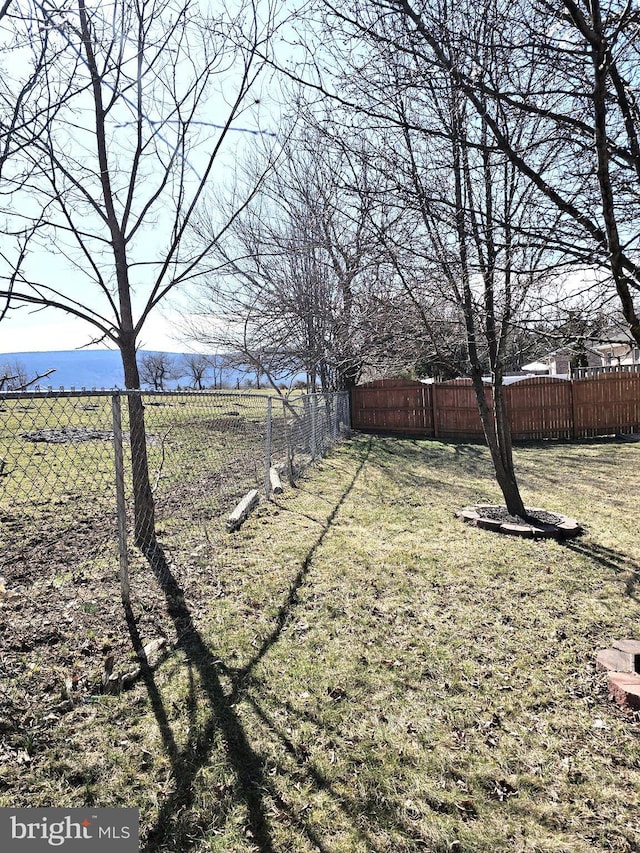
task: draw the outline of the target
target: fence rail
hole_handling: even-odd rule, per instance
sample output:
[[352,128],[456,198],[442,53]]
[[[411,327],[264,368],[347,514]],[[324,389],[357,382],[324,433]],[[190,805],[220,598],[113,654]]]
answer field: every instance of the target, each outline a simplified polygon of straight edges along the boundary
[[629,364],[613,365],[607,365],[588,367],[582,367],[572,368],[571,372],[572,378],[582,378],[612,373],[640,373],[640,364]]
[[[581,379],[563,380],[550,377],[535,377],[504,386],[504,392],[513,438],[519,440],[579,438],[616,433],[631,433],[640,430],[640,374],[626,371],[594,374]],[[478,439],[484,436],[474,390],[469,379],[429,384],[400,380],[382,380],[353,388],[351,396],[352,424],[354,429],[375,432],[389,432],[440,438]]]

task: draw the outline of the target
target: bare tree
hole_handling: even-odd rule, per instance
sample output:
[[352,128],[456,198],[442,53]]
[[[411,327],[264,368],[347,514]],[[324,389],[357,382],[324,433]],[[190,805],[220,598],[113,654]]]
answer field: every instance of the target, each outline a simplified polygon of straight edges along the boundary
[[[539,286],[544,277],[544,245],[526,240],[530,224],[529,187],[510,162],[491,145],[484,123],[470,120],[464,101],[445,78],[426,82],[422,100],[439,119],[440,137],[436,142],[420,131],[412,133],[409,106],[403,94],[397,99],[403,145],[396,146],[403,160],[394,162],[403,184],[396,193],[410,224],[411,239],[396,250],[405,281],[417,300],[432,299],[434,290],[439,301],[447,301],[457,313],[466,344],[468,366],[477,399],[480,416],[499,485],[510,513],[522,517],[527,516],[514,469],[509,420],[504,398],[502,381],[514,325],[526,310],[532,289]],[[485,382],[487,367],[491,380],[490,386]]]
[[[324,9],[322,36],[309,84],[350,110],[371,144],[368,161],[384,172],[384,202],[397,209],[397,217],[387,217],[380,234],[396,267],[396,275],[425,332],[431,332],[443,303],[449,305],[464,339],[468,365],[498,483],[511,514],[526,516],[514,469],[509,426],[502,389],[502,380],[512,331],[532,307],[533,298],[550,265],[546,235],[555,231],[559,218],[555,207],[535,205],[536,191],[507,153],[494,143],[496,128],[513,150],[526,150],[535,142],[536,118],[521,113],[514,122],[506,110],[494,118],[485,117],[460,87],[453,62],[428,61],[436,51],[457,58],[472,41],[476,66],[500,72],[494,61],[498,27],[492,0],[478,9],[470,5],[460,9],[444,0],[418,4],[422,12],[438,20],[439,28],[424,35],[410,5],[399,0],[356,0],[338,5],[327,0],[319,5]],[[485,370],[491,374],[492,388],[484,383]],[[543,166],[549,148],[539,156]]]
[[[192,337],[212,347],[234,353],[246,365],[277,388],[284,377],[306,372],[309,387],[350,388],[381,348],[382,315],[388,288],[382,273],[383,253],[372,220],[373,194],[369,185],[371,168],[357,153],[342,146],[321,121],[313,127],[309,121],[285,145],[276,167],[262,186],[260,197],[238,218],[224,239],[213,247],[215,271],[192,309],[197,321],[191,324]],[[204,215],[198,226],[202,241],[209,241],[211,230]]]
[[55,372],[55,368],[30,376],[25,364],[18,360],[9,360],[0,365],[0,391],[24,391],[36,384],[41,380],[49,376]]
[[188,377],[191,381],[193,389],[202,390],[206,387],[206,376],[213,366],[212,362],[215,358],[196,353],[191,353],[183,356],[182,360],[181,375]]
[[139,370],[141,382],[149,386],[158,391],[165,390],[166,383],[176,379],[180,378],[183,374],[177,363],[175,358],[164,352],[146,352],[139,358],[140,366]]
[[[54,30],[65,51],[56,73],[62,75],[70,57],[74,68],[68,105],[38,139],[21,152],[30,169],[27,214],[18,209],[25,196],[17,194],[12,216],[46,222],[44,246],[51,245],[68,266],[66,277],[55,283],[25,268],[18,283],[5,273],[0,297],[11,297],[12,304],[52,307],[90,323],[95,332],[94,342],[108,340],[120,348],[127,389],[140,389],[136,344],[149,314],[172,291],[188,283],[199,273],[201,261],[228,223],[218,221],[208,244],[191,251],[184,238],[191,218],[223,154],[224,145],[249,103],[249,93],[257,85],[274,22],[269,5],[259,11],[253,0],[247,0],[232,14],[224,6],[216,16],[204,20],[187,2],[156,0],[141,5],[130,0],[116,0],[107,13],[103,4],[78,0],[77,6],[44,6],[45,24]],[[140,395],[129,395],[129,416],[134,469],[135,539],[143,549],[155,543],[154,506],[148,471],[143,408]]]
[[[481,3],[462,2],[453,6],[445,0],[365,0],[339,8],[330,2],[322,3],[338,21],[381,46],[394,49],[448,75],[475,115],[485,124],[492,141],[532,185],[537,197],[531,199],[538,209],[552,208],[561,214],[554,235],[559,251],[558,264],[575,263],[607,269],[633,339],[640,344],[640,322],[637,305],[640,276],[637,201],[640,184],[640,82],[637,72],[639,56],[637,7],[622,0],[543,0],[534,4],[527,0],[485,0]],[[525,147],[515,143],[507,128],[518,115],[527,115],[537,123],[537,131]],[[397,40],[398,27],[408,37]]]
[[16,360],[4,362],[0,367],[0,390],[14,391],[26,387],[29,380],[27,368],[23,363]]

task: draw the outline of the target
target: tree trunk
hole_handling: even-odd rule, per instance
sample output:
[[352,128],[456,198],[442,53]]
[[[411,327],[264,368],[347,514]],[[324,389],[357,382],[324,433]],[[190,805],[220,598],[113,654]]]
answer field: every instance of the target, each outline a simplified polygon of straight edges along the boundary
[[[140,393],[128,394],[128,404],[134,508],[134,542],[143,552],[154,545],[156,539],[155,526],[155,508],[149,475],[144,408]],[[140,384],[134,339],[131,335],[131,340],[121,340],[120,347],[125,379],[125,388],[138,391]]]
[[358,380],[360,373],[360,366],[352,362],[348,362],[339,368],[338,381],[338,386],[337,390],[349,390],[357,385]]
[[527,514],[520,494],[515,471],[513,459],[511,429],[504,394],[504,388],[501,378],[496,377],[493,386],[493,411],[498,450],[501,458],[503,474],[503,481],[499,480],[499,484],[503,493],[507,507],[511,514],[526,518]]
[[618,226],[616,208],[610,170],[609,138],[607,132],[607,80],[612,59],[609,46],[603,30],[599,0],[592,0],[591,11],[593,19],[593,38],[591,48],[591,54],[594,71],[593,102],[594,107],[595,129],[594,141],[597,158],[597,175],[608,246],[610,267],[625,319],[636,343],[640,346],[640,320],[636,313],[631,289],[637,286],[632,277],[627,275],[624,268],[623,251]]
[[527,516],[515,473],[512,454],[511,432],[506,410],[502,383],[498,380],[493,387],[493,404],[489,405],[486,387],[480,375],[474,375],[473,383],[484,433],[491,455],[497,482],[502,492],[508,512],[512,515],[523,518]]

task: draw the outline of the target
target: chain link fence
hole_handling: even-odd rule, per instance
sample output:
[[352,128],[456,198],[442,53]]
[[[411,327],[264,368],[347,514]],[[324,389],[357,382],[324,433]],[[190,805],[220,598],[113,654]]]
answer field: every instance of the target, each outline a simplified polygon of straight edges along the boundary
[[[243,570],[234,533],[229,533],[228,516],[248,491],[267,500],[279,481],[293,483],[310,464],[350,431],[348,394],[298,396],[287,399],[255,393],[213,392],[31,392],[0,393],[0,727],[16,728],[15,738],[22,738],[25,719],[37,729],[97,692],[120,690],[130,669],[130,613],[141,641],[169,642],[177,630],[168,613],[167,579],[187,596],[193,612],[209,613],[211,600],[231,593],[227,580],[230,575],[240,584]],[[163,578],[154,565],[143,537],[151,530],[168,575]],[[4,754],[0,737],[0,763]]]
[[234,506],[251,489],[267,500],[279,478],[293,484],[304,469],[350,431],[348,394],[319,394],[285,398],[241,392],[42,392],[0,393],[0,603],[15,590],[29,589],[32,599],[46,590],[47,596],[71,584],[76,600],[79,589],[86,586],[85,609],[100,608],[100,595],[112,595],[118,555],[122,574],[139,558],[134,545],[151,529],[179,564],[179,554],[205,547],[215,561],[216,545],[229,546],[227,519]]

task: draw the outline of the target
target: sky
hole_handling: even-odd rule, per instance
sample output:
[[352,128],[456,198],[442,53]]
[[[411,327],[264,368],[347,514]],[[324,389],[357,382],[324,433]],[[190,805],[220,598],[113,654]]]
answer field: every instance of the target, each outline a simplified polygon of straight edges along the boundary
[[[0,354],[70,350],[81,348],[113,348],[113,345],[91,344],[96,332],[90,324],[55,309],[35,309],[24,305],[19,308],[10,310],[0,323]],[[46,232],[40,246],[30,247],[23,266],[25,279],[59,289],[67,299],[74,300],[111,318],[111,314],[101,301],[83,254],[70,240],[58,242],[58,234]],[[157,266],[164,260],[157,247],[166,243],[163,234],[173,229],[172,204],[168,204],[167,225],[164,221],[163,196],[129,245],[131,265],[136,267],[132,283],[134,298],[134,321],[139,316],[151,286],[153,263]],[[195,139],[203,145],[204,155],[195,147],[185,156],[187,196],[196,183],[199,173],[229,111],[228,91],[234,91],[234,67],[222,65],[222,70],[211,78],[213,88],[205,102],[205,113],[197,115]],[[253,147],[263,132],[267,138],[275,137],[275,112],[269,111],[269,98],[257,97],[256,102],[262,105],[241,112],[218,156],[211,176],[213,186],[219,189],[229,181],[244,145]],[[197,347],[181,339],[171,307],[163,303],[152,311],[137,342],[141,349],[175,352],[198,351]],[[132,154],[127,149],[127,113],[125,105],[123,115],[115,114],[121,147],[111,140],[112,163]],[[155,173],[153,165],[158,157],[142,161],[151,174],[143,176],[139,207],[143,208],[163,173]],[[90,217],[84,219],[80,207],[76,212],[80,230],[103,237],[106,226],[98,220],[97,228]],[[160,160],[167,155],[161,144],[173,151],[169,125],[153,139],[160,152]],[[16,202],[18,226],[32,213],[29,208],[30,194]],[[3,247],[4,280],[13,272],[12,255]],[[148,136],[152,137],[159,122],[149,120]],[[105,281],[110,281],[113,272],[109,265],[103,271]],[[260,85],[248,100],[264,93]],[[81,137],[72,141],[82,150]],[[88,102],[87,115],[92,114],[93,104]],[[13,72],[19,77],[20,61]],[[89,172],[95,163],[89,158]],[[266,114],[262,121],[259,115],[263,110]],[[83,128],[78,117],[76,127]],[[220,92],[212,97],[218,85]],[[65,216],[58,215],[63,225]],[[174,187],[170,181],[167,192]],[[55,213],[48,216],[53,222]],[[92,247],[101,245],[93,241]]]
[[[24,352],[63,351],[86,347],[93,337],[93,328],[86,323],[50,309],[44,311],[34,312],[24,309],[14,312],[0,323],[0,354]],[[148,318],[139,340],[140,348],[147,350],[154,350],[172,352],[193,352],[194,346],[181,340],[176,328],[176,320],[168,311],[161,313],[157,311]],[[94,345],[90,349],[114,348]]]

